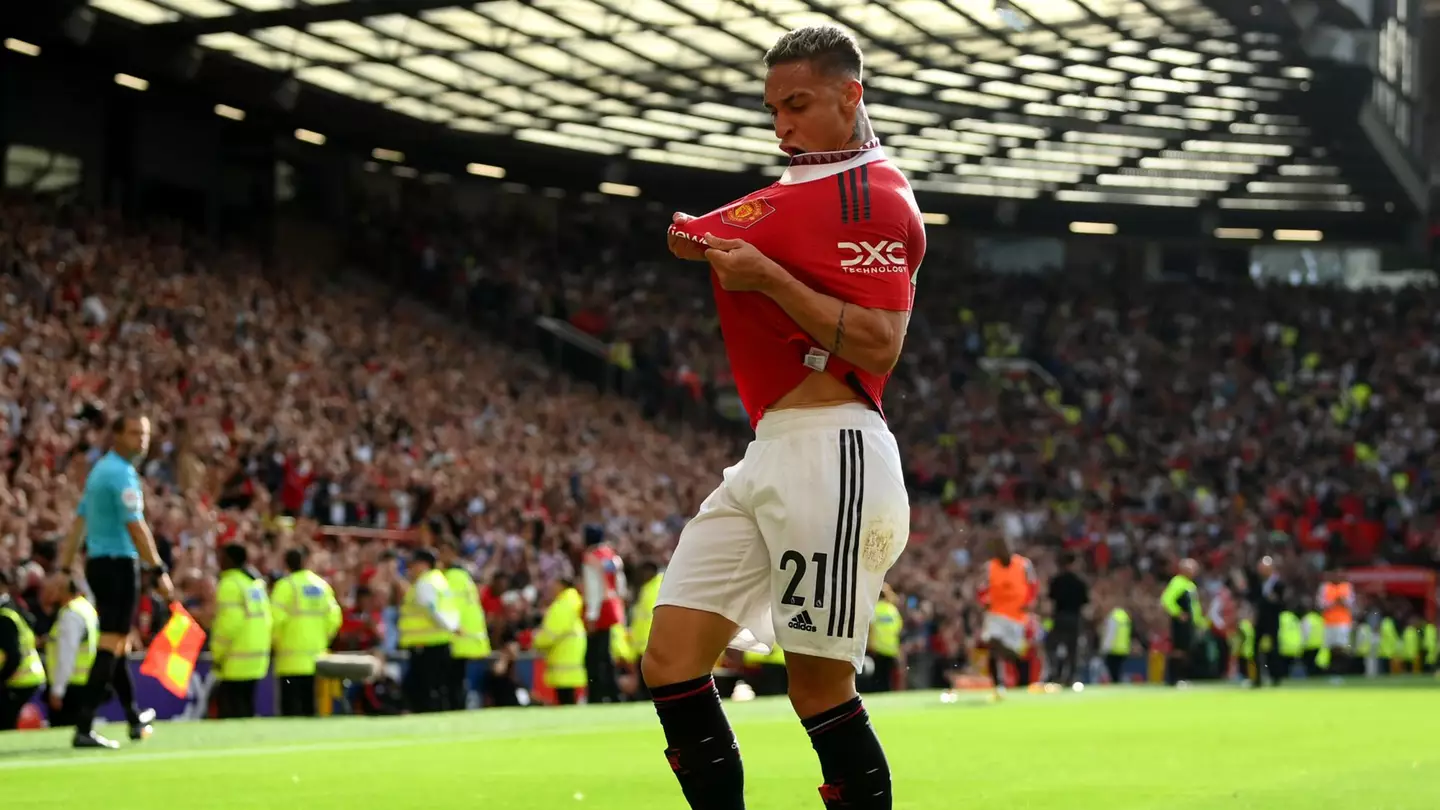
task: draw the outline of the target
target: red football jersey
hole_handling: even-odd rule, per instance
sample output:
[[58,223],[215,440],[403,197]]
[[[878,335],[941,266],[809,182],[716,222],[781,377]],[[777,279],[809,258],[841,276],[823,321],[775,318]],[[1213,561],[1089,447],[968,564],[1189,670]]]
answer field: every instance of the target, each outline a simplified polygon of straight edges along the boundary
[[[907,179],[887,158],[875,139],[857,150],[797,155],[777,183],[670,230],[694,241],[702,241],[706,232],[724,238],[745,240],[812,289],[860,307],[909,312],[913,305],[915,280],[927,243],[921,215]],[[753,427],[768,408],[814,372],[805,359],[814,349],[827,356],[827,347],[807,334],[775,302],[760,292],[727,292],[711,274],[722,331],[737,390]],[[828,356],[823,369],[857,390],[879,410],[888,373],[876,376],[836,356]]]

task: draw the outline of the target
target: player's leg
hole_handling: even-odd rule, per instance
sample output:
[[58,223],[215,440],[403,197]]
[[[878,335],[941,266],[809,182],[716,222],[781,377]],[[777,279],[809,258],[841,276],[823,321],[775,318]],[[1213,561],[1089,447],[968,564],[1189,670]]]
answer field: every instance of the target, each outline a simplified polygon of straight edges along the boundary
[[111,685],[129,726],[131,738],[137,740],[147,738],[153,730],[150,725],[154,718],[153,711],[142,712],[137,706],[128,657],[131,646],[128,637],[122,651],[112,667]]
[[995,613],[986,613],[982,626],[981,640],[986,644],[988,652],[988,667],[992,680],[992,698],[998,698],[1006,689],[1006,678],[1005,667],[1007,663],[1019,670],[1020,656],[1018,652],[1024,644],[1024,625],[1009,618]]
[[796,427],[766,438],[767,450],[756,459],[757,491],[752,503],[772,561],[771,592],[775,633],[786,654],[790,700],[817,753],[825,783],[819,790],[827,807],[857,810],[889,810],[893,803],[889,765],[856,686],[856,676],[863,665],[868,631],[886,574],[908,541],[909,507],[896,443],[876,413],[846,409],[790,416]]
[[729,488],[740,475],[740,464],[726,471],[725,482],[710,495],[684,530],[672,557],[657,600],[649,642],[641,663],[642,675],[649,690],[667,740],[666,756],[692,810],[743,810],[744,773],[740,753],[711,674],[715,664],[742,625],[753,629],[766,620],[769,589],[769,557],[753,519],[739,506]]
[[[76,718],[74,744],[80,747],[119,747],[113,742],[93,732],[94,717],[112,688],[121,689],[131,686],[125,661],[129,648],[129,638],[138,604],[139,582],[138,563],[132,559],[98,558],[86,562],[86,579],[95,597],[99,628],[98,650],[84,689],[83,702]],[[134,712],[132,686],[128,698],[120,697],[129,720]],[[143,734],[147,733],[135,715],[131,725]],[[116,675],[119,668],[126,668],[122,676]],[[123,676],[123,685],[116,680]]]

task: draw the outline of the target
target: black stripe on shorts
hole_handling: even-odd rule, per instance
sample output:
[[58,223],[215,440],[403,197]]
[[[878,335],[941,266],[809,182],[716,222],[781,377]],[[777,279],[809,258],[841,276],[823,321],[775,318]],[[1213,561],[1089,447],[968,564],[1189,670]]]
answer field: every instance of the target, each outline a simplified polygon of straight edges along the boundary
[[832,560],[830,590],[833,596],[826,635],[853,637],[854,631],[856,576],[855,566],[858,561],[858,543],[861,515],[863,511],[863,440],[859,430],[847,429],[839,432],[840,483],[837,507],[837,521]]

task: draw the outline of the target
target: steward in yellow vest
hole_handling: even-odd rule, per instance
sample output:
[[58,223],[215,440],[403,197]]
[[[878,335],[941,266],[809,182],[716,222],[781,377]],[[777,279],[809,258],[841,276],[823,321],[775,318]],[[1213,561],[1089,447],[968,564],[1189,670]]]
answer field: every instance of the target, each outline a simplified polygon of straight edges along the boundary
[[1409,623],[1401,633],[1400,646],[1401,651],[1400,656],[1402,663],[1400,671],[1406,673],[1418,673],[1422,671],[1421,630],[1421,623],[1418,617],[1412,617]]
[[27,620],[9,599],[9,577],[0,570],[0,731],[15,729],[21,710],[45,681],[45,674],[42,662],[36,647],[35,636]]
[[1248,616],[1239,620],[1236,632],[1231,638],[1232,651],[1236,659],[1240,679],[1251,679],[1254,668],[1259,665],[1256,659],[1255,629],[1252,621]]
[[[1312,677],[1317,675],[1328,666],[1328,652],[1324,640],[1325,627],[1323,615],[1312,609],[1302,618],[1303,645],[1304,649],[1302,657],[1307,675]],[[1322,656],[1322,651],[1327,654]]]
[[217,715],[220,719],[255,717],[255,694],[258,683],[269,671],[273,621],[270,603],[263,578],[248,568],[248,556],[244,545],[228,544],[222,551],[220,564],[222,571],[217,589],[215,617],[209,639],[217,680],[215,691]]
[[403,686],[409,710],[418,713],[444,711],[453,708],[448,684],[451,671],[451,642],[461,634],[460,610],[446,577],[437,567],[437,558],[431,550],[422,548],[413,551],[406,571],[411,584],[402,601],[399,620],[399,646],[408,652],[409,658]]
[[99,633],[98,615],[93,605],[78,591],[69,575],[59,574],[46,581],[42,597],[48,605],[60,604],[45,647],[45,667],[48,678],[48,701],[50,726],[55,727],[72,726],[76,724],[90,674],[98,653]]
[[480,603],[478,589],[471,573],[459,563],[459,544],[452,540],[440,545],[439,561],[459,614],[460,635],[451,640],[450,650],[452,661],[447,685],[450,691],[450,706],[455,709],[466,708],[471,682],[480,675],[481,662],[491,654],[492,648],[485,615]]
[[1123,669],[1131,653],[1133,626],[1131,618],[1127,611],[1118,605],[1110,612],[1101,636],[1101,650],[1112,685],[1123,683]]
[[326,653],[342,622],[342,612],[330,586],[323,578],[306,568],[306,552],[298,547],[285,552],[285,564],[290,573],[275,583],[271,595],[275,673],[279,683],[281,716],[312,717],[316,715],[316,694],[315,676],[317,659]]
[[653,620],[653,614],[663,577],[654,562],[644,561],[637,568],[637,578],[641,583],[632,612],[631,629],[632,646],[637,658],[642,657],[647,648]]
[[1400,638],[1397,626],[1393,618],[1386,616],[1381,623],[1378,652],[1380,674],[1387,675],[1392,673],[1392,662],[1399,658],[1401,653],[1400,644]]
[[1278,684],[1283,677],[1288,677],[1294,662],[1303,656],[1304,650],[1304,635],[1300,619],[1294,612],[1287,610],[1280,614],[1276,641],[1280,658],[1278,665],[1280,671],[1270,673]]
[[869,655],[873,662],[874,669],[868,685],[869,691],[880,692],[892,691],[901,651],[901,637],[903,629],[903,618],[897,605],[898,599],[891,586],[884,584],[869,629],[868,641]]
[[1437,633],[1437,626],[1433,623],[1428,623],[1423,627],[1421,645],[1425,672],[1431,672],[1435,671],[1440,660],[1440,633]]
[[543,654],[545,663],[544,682],[555,691],[559,705],[574,705],[578,699],[578,691],[587,684],[585,661],[587,634],[583,614],[583,600],[572,579],[557,582],[552,601],[545,614],[542,625],[533,642],[534,648]]

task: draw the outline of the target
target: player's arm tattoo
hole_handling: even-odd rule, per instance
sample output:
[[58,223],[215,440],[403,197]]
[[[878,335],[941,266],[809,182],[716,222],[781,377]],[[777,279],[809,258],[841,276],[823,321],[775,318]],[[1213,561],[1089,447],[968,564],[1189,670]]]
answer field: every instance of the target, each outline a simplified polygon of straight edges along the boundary
[[843,344],[845,332],[845,314],[848,304],[842,301],[837,319],[834,338],[832,342],[831,352],[838,355],[841,351]]

